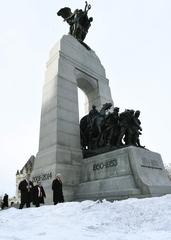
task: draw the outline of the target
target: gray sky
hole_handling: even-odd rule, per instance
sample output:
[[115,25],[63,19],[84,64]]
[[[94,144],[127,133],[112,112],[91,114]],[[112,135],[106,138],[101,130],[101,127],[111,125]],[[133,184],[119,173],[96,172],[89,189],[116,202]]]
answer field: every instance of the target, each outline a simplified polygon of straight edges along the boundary
[[[165,164],[171,162],[170,134],[171,130],[171,115],[169,105],[171,101],[171,13],[171,0],[145,0],[141,1],[135,0],[110,0],[106,1],[90,0],[92,8],[89,12],[89,16],[93,16],[94,20],[85,41],[97,54],[106,70],[106,74],[110,85],[114,103],[122,111],[126,108],[141,110],[141,119],[143,131],[141,138],[141,143],[151,150],[160,153]],[[52,47],[62,36],[68,32],[68,26],[56,13],[61,7],[69,6],[73,11],[77,8],[84,8],[84,0],[53,0],[49,1],[41,0],[0,0],[0,79],[1,83],[0,94],[1,121],[0,128],[0,152],[1,156],[0,171],[0,194],[8,193],[13,196],[15,192],[15,174],[17,169],[21,169],[32,154],[36,155],[38,149],[42,88],[49,51]]]

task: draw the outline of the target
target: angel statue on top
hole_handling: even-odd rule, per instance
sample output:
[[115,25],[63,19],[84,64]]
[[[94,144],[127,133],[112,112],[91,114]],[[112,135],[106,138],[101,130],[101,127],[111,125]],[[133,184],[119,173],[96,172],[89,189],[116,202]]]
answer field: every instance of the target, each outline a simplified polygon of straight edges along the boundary
[[81,9],[77,9],[72,13],[70,8],[68,7],[63,8],[58,11],[57,14],[57,15],[62,17],[70,26],[69,34],[70,34],[74,37],[80,42],[83,43],[84,40],[88,32],[89,27],[91,26],[91,21],[92,23],[93,19],[92,17],[88,18],[88,12],[91,8],[91,5],[87,3],[87,1],[86,0],[84,11]]

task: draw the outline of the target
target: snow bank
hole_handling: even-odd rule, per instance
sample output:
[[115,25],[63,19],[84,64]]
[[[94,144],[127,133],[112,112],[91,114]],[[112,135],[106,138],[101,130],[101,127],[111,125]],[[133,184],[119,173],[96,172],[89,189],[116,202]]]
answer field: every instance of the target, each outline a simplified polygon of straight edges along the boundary
[[43,206],[39,208],[20,209],[11,208],[6,210],[0,211],[0,240],[63,240],[83,240],[87,239],[106,240],[171,240],[171,195],[165,195],[167,196],[142,199],[131,199],[120,201],[109,202],[104,200],[103,202],[84,201],[80,203],[76,202],[62,203],[55,206]]

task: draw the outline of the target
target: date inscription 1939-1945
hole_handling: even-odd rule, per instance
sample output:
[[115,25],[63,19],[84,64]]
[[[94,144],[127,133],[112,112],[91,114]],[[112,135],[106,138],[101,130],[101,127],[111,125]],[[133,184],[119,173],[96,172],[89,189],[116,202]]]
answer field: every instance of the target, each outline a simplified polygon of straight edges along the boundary
[[100,170],[104,169],[102,168],[116,167],[118,163],[117,160],[118,159],[114,159],[104,162],[93,164],[93,171]]

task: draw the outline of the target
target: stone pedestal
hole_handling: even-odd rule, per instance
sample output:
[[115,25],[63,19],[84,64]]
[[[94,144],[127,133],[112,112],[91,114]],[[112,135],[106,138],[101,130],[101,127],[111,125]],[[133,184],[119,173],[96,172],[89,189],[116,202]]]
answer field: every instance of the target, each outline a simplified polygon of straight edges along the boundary
[[82,200],[89,199],[93,200],[102,199],[112,200],[117,199],[122,199],[130,197],[142,197],[159,196],[164,194],[171,193],[171,183],[167,175],[160,155],[157,153],[149,151],[148,150],[135,147],[128,147],[109,152],[85,159],[83,161],[81,169],[80,182],[76,196],[76,200]]
[[55,177],[56,173],[60,172],[63,176],[63,181],[65,200],[69,201],[74,199],[76,190],[80,180],[80,168],[82,161],[82,153],[80,149],[80,137],[77,87],[81,88],[87,96],[90,109],[93,103],[100,108],[105,102],[113,102],[111,96],[108,79],[106,79],[105,71],[94,51],[88,50],[75,39],[72,36],[68,35],[62,38],[52,49],[50,52],[49,60],[47,64],[47,68],[43,90],[42,106],[40,128],[39,150],[36,157],[32,175],[34,181],[41,180],[47,195],[46,203],[52,203],[52,194],[51,185],[52,181]]

